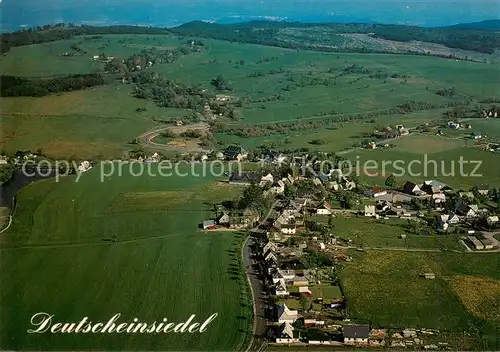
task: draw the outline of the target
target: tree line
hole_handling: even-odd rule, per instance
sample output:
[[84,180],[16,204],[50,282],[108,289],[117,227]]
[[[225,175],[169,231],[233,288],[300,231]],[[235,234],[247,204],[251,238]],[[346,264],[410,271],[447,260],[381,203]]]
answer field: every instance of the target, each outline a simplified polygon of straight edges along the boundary
[[102,75],[98,74],[76,74],[66,76],[44,79],[30,79],[14,76],[0,76],[0,95],[4,97],[27,96],[38,97],[48,95],[53,93],[66,92],[84,89],[95,86],[104,85],[105,81]]
[[77,26],[71,23],[67,24],[59,23],[60,24],[39,26],[22,30],[0,34],[0,53],[6,53],[13,47],[36,44],[72,38],[81,35],[90,35],[95,36],[109,34],[149,34],[153,35],[160,34],[168,34],[170,30],[162,28],[134,26],[125,25],[97,27],[85,25]]

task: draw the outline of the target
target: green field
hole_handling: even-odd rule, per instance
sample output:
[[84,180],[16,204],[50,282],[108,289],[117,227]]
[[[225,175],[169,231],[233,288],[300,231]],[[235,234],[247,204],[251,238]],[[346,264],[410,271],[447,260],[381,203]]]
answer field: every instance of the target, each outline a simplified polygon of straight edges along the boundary
[[[335,235],[344,238],[349,238],[353,241],[353,245],[361,245],[370,247],[385,248],[406,248],[437,249],[460,250],[464,248],[460,246],[458,237],[453,235],[438,235],[435,230],[424,225],[420,225],[420,231],[426,230],[430,232],[428,236],[419,233],[415,233],[413,227],[409,224],[415,223],[404,219],[391,218],[387,220],[382,219],[378,220],[359,216],[345,217],[340,215],[335,217],[334,226]],[[407,237],[403,239],[399,237],[403,234]]]
[[[359,176],[368,183],[383,185],[386,178],[394,173],[399,184],[403,185],[408,179],[417,182],[422,182],[426,180],[436,179],[446,183],[455,188],[469,189],[479,183],[486,183],[497,188],[500,184],[500,154],[483,150],[474,146],[475,142],[471,140],[453,139],[446,137],[430,135],[409,135],[392,142],[395,147],[388,149],[369,150],[365,149],[344,155],[352,162],[353,167],[358,163],[363,171],[363,165],[369,165],[367,171]],[[460,160],[465,162],[461,171]],[[376,162],[375,166],[371,167],[371,161]]]
[[[500,257],[494,253],[481,255],[450,253],[420,253],[369,251],[364,253],[353,253],[354,259],[351,263],[346,263],[341,275],[343,289],[348,301],[348,308],[351,315],[355,320],[366,322],[378,327],[391,328],[420,327],[440,329],[444,333],[448,334],[446,341],[459,344],[459,349],[475,348],[485,350],[494,350],[499,348],[498,327],[500,313],[498,305],[498,295],[500,291]],[[427,280],[418,276],[426,272],[436,273],[436,280]],[[463,335],[464,330],[470,335]]]
[[[233,89],[231,95],[250,98],[251,102],[242,108],[244,118],[240,121],[225,121],[230,124],[247,125],[313,120],[335,113],[350,116],[392,108],[409,100],[422,101],[440,106],[453,100],[434,94],[439,89],[451,86],[456,88],[458,100],[467,97],[477,101],[492,94],[497,87],[498,65],[450,60],[432,57],[385,54],[354,54],[304,51],[204,39],[206,52],[185,55],[173,63],[153,66],[152,70],[174,80],[211,89],[211,80],[219,75],[226,77]],[[131,140],[156,125],[158,120],[172,120],[189,114],[189,110],[160,108],[150,101],[137,99],[132,96],[132,85],[112,83],[108,86],[39,98],[2,98],[1,126],[5,137],[0,147],[10,153],[20,149],[41,149],[49,156],[62,158],[73,155],[82,158],[101,156],[118,157],[133,148],[128,144]],[[93,55],[101,53],[118,58],[126,58],[144,49],[167,50],[181,46],[185,39],[167,35],[106,35],[99,39],[85,37],[14,48],[0,58],[0,73],[33,77],[49,77],[74,73],[103,72],[104,64],[90,60]],[[307,148],[328,151],[336,151],[348,148],[361,140],[360,135],[380,123],[404,123],[410,126],[424,121],[429,122],[440,118],[443,108],[413,113],[378,117],[374,123],[340,123],[332,122],[332,126],[253,139],[224,134],[216,135],[224,143],[236,142],[251,147],[269,141],[281,141],[288,137],[287,145],[291,148]],[[403,75],[408,78],[375,78],[369,76],[376,73]],[[368,73],[345,73],[344,70],[353,65],[366,69]],[[307,80],[325,80],[336,81],[329,85],[310,85]],[[327,144],[314,146],[309,143],[316,139],[326,140]],[[73,51],[71,45],[76,45],[87,52],[83,55]],[[62,57],[65,52],[75,53],[73,57]],[[477,127],[486,131],[482,121]],[[136,112],[137,108],[148,109],[144,112]]]
[[[245,276],[241,268],[240,249],[245,235],[229,232],[206,233],[198,229],[198,224],[212,216],[208,202],[234,198],[239,192],[218,184],[212,178],[178,177],[133,177],[124,170],[124,175],[100,182],[97,167],[82,177],[77,184],[72,177],[62,179],[60,183],[50,180],[35,183],[22,190],[18,197],[12,227],[6,232],[1,252],[1,319],[0,337],[3,349],[22,350],[240,350],[249,342],[252,328],[252,305]],[[124,321],[130,321],[134,318],[147,322],[164,319],[181,322],[194,313],[200,321],[215,313],[220,314],[204,334],[105,334],[37,335],[27,334],[31,316],[38,312],[48,312],[61,322],[79,322],[84,316],[94,321],[106,320],[120,312]]]

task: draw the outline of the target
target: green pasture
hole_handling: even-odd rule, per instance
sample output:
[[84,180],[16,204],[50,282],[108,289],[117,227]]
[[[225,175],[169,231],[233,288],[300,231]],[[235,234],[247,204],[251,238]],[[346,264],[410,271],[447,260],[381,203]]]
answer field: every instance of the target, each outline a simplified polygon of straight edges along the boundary
[[[389,248],[412,249],[418,248],[427,249],[435,249],[462,250],[457,236],[451,235],[438,235],[434,229],[422,224],[418,227],[419,233],[415,233],[414,221],[410,221],[403,219],[397,219],[391,218],[387,220],[383,219],[376,220],[372,218],[368,218],[361,216],[355,216],[347,217],[339,215],[334,218],[334,234],[343,238],[350,238],[356,246],[360,245],[378,248]],[[427,230],[430,235],[423,235],[422,230]],[[402,240],[401,235],[407,236]]]
[[[249,341],[252,323],[252,303],[241,265],[240,250],[245,235],[231,232],[205,232],[198,229],[198,224],[212,216],[210,202],[234,198],[238,191],[217,184],[215,178],[132,176],[124,167],[121,178],[116,170],[114,176],[100,183],[100,170],[96,167],[76,182],[74,177],[38,182],[23,189],[18,197],[12,226],[5,234],[6,240],[1,251],[1,318],[8,323],[0,327],[2,348],[12,350],[216,350],[240,350]],[[31,316],[38,312],[49,312],[57,322],[77,322],[86,316],[94,322],[107,320],[118,312],[122,314],[122,320],[131,322],[135,318],[147,322],[160,321],[164,318],[174,322],[186,320],[192,313],[202,320],[214,313],[219,314],[205,333],[183,334],[28,334]]]
[[[465,337],[466,344],[458,348],[466,348],[494,349],[499,347],[495,332],[496,321],[475,316],[464,307],[463,298],[468,297],[466,292],[458,292],[454,290],[450,280],[474,274],[480,280],[499,284],[498,255],[494,254],[473,255],[453,253],[430,253],[369,251],[363,253],[355,252],[353,262],[346,263],[341,274],[342,286],[348,301],[348,308],[351,315],[355,320],[371,324],[376,327],[391,328],[421,327],[440,329],[442,334],[449,332],[457,341]],[[476,288],[476,302],[493,299],[489,292]],[[419,276],[426,272],[436,273],[436,280],[427,280]],[[499,309],[493,306],[489,309]],[[463,335],[464,330],[467,334]]]
[[[413,136],[406,136],[397,141],[395,148],[371,150],[364,149],[344,155],[351,160],[353,167],[359,164],[362,171],[365,164],[369,169],[361,173],[360,178],[370,184],[383,184],[385,179],[391,174],[395,174],[398,183],[403,184],[408,180],[419,182],[434,179],[444,182],[455,188],[468,189],[479,183],[486,183],[496,188],[500,183],[500,154],[486,151],[467,144],[475,142],[461,139],[450,139],[439,136],[421,136],[412,139]],[[460,163],[463,159],[463,166],[461,171]],[[456,148],[453,148],[453,143],[456,143]],[[412,141],[416,142],[413,146]],[[476,171],[476,165],[479,165]]]

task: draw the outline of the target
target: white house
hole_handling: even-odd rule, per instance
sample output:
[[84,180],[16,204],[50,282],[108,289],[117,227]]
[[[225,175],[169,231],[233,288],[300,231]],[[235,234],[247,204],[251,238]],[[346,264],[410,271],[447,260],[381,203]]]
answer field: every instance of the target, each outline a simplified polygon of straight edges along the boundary
[[268,183],[271,184],[274,182],[274,178],[272,174],[270,173],[267,174],[261,177],[260,185],[264,185]]
[[277,245],[272,241],[268,241],[264,247],[263,248],[263,253],[265,254],[269,251],[276,251],[277,247]]
[[290,324],[294,323],[298,318],[298,311],[296,310],[290,310],[284,303],[278,305],[278,312],[277,317],[278,323],[283,324],[288,322]]
[[278,182],[270,188],[270,191],[275,194],[283,194],[285,190],[285,184],[282,180],[278,180]]
[[286,234],[296,234],[296,226],[293,224],[283,224],[281,227],[281,233]]
[[328,215],[332,214],[331,207],[331,205],[327,202],[325,201],[321,206],[317,208],[316,213],[320,215]]
[[265,259],[267,261],[274,260],[272,261],[277,261],[277,258],[273,251],[269,251],[265,256],[264,260]]
[[294,331],[294,326],[293,328],[292,324],[287,321],[284,324],[280,329],[280,330],[276,337],[276,343],[285,344],[295,343],[299,342],[299,338],[296,335]]
[[375,205],[365,205],[365,212],[364,212],[366,217],[372,217],[376,215],[376,209]]

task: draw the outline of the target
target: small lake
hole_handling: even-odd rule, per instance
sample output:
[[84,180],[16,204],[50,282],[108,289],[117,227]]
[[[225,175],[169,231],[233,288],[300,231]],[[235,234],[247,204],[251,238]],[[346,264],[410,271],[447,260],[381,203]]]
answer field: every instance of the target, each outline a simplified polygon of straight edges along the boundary
[[11,179],[7,182],[1,185],[0,186],[0,207],[10,207],[15,196],[21,189],[29,184],[39,180],[50,178],[55,176],[55,173],[51,174],[47,176],[43,176],[35,172],[33,176],[28,176],[24,174],[21,170],[16,169]]

